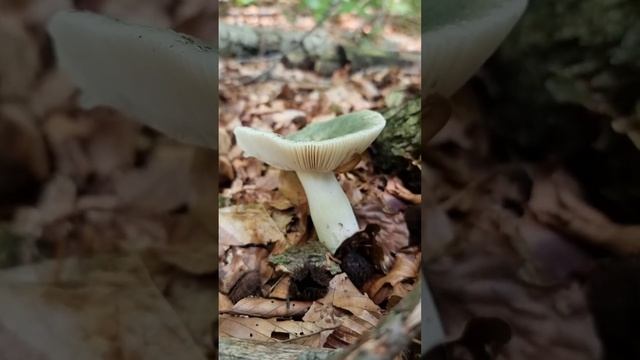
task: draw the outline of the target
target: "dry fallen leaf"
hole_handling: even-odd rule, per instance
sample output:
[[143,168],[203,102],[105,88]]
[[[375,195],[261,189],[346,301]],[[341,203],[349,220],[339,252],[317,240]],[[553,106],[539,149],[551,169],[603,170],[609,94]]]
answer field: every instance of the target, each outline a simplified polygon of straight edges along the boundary
[[53,111],[60,110],[68,103],[74,93],[75,89],[68,76],[59,70],[55,69],[47,73],[40,81],[31,99],[30,106],[33,110],[35,114],[42,117]]
[[179,317],[181,321],[185,326],[194,340],[202,349],[202,353],[209,352],[213,349],[212,339],[215,333],[212,324],[217,321],[218,315],[215,310],[217,297],[217,292],[215,288],[211,286],[211,282],[184,274],[174,274],[169,280],[168,284],[163,289],[163,295],[168,301]]
[[43,131],[48,140],[57,165],[58,172],[68,175],[78,179],[83,179],[87,177],[91,171],[91,165],[87,155],[84,151],[82,141],[92,133],[92,123],[84,120],[78,115],[72,116],[60,113],[55,113],[46,119],[43,127]]
[[275,299],[286,300],[290,296],[289,289],[291,281],[291,277],[285,274],[282,278],[281,277],[269,292],[269,297]]
[[291,171],[281,171],[279,177],[279,191],[290,201],[297,206],[301,206],[307,203],[306,196],[304,190],[300,181],[295,173]]
[[316,301],[325,304],[330,304],[338,308],[346,310],[355,315],[367,321],[372,325],[376,324],[378,319],[381,315],[381,309],[365,294],[360,292],[350,281],[346,274],[342,273],[334,277],[329,284],[329,290],[326,296]]
[[517,222],[517,235],[513,242],[514,246],[527,262],[519,272],[519,274],[523,280],[538,286],[552,286],[565,283],[577,274],[593,266],[593,261],[586,250],[580,247],[577,243],[544,225],[537,222],[529,215]]
[[589,205],[576,194],[575,185],[564,174],[558,173],[547,179],[542,179],[534,184],[530,208],[538,220],[562,233],[567,234],[621,254],[635,254],[640,253],[640,225],[623,225],[614,223],[605,215]]
[[3,15],[0,15],[0,42],[5,50],[0,53],[0,80],[0,99],[16,97],[20,98],[28,95],[40,67],[40,63],[38,45],[34,39],[27,33],[26,27],[19,18]]
[[362,203],[354,208],[359,223],[363,227],[367,224],[376,224],[380,226],[380,231],[376,237],[376,243],[382,249],[383,253],[380,265],[383,271],[387,272],[391,265],[392,261],[392,254],[409,245],[409,233],[407,225],[402,212],[398,212],[393,214],[386,213],[384,208],[380,201],[376,200],[374,202]]
[[[403,282],[416,279],[419,272],[421,261],[419,254],[413,253],[403,253],[401,252],[396,255],[393,266],[391,268],[388,274],[376,280],[368,287],[367,292],[376,304],[380,304],[384,301],[388,300],[393,293],[394,288]],[[407,289],[399,288],[400,289],[395,291],[403,291]]]
[[227,294],[236,286],[237,282],[250,272],[256,272],[258,276],[255,279],[252,284],[246,284],[246,286],[252,286],[256,291],[271,277],[271,268],[268,264],[267,260],[268,252],[266,249],[259,247],[231,247],[225,254],[221,254],[223,257],[219,264],[219,290]]
[[208,232],[204,226],[200,225],[190,216],[186,216],[178,219],[178,223],[172,233],[170,244],[166,246],[155,247],[154,250],[160,259],[190,274],[199,275],[212,274],[218,271],[218,264],[215,259],[218,251],[215,236]]
[[14,163],[19,164],[27,168],[32,175],[39,179],[44,179],[49,175],[50,167],[47,151],[43,136],[37,126],[34,115],[26,107],[16,104],[1,104],[0,109],[0,148],[2,155],[0,155],[0,160],[6,163]]
[[132,167],[135,161],[136,149],[139,126],[130,120],[120,115],[116,112],[103,109],[97,109],[86,114],[91,119],[83,119],[91,122],[92,130],[88,136],[86,150],[86,155],[91,165],[93,172],[102,177],[106,177]]
[[[4,356],[23,359],[22,355],[32,356],[38,353],[33,359],[47,359],[58,360],[78,358],[85,359],[112,356],[108,354],[137,353],[156,359],[173,359],[185,357],[192,359],[204,359],[205,357],[175,313],[152,282],[140,261],[134,258],[104,256],[90,259],[70,259],[62,261],[49,261],[34,265],[20,267],[0,272],[0,288],[3,295],[0,299],[0,333],[7,334],[0,343],[7,341],[18,346],[2,347]],[[51,277],[58,273],[58,278]]]
[[410,191],[402,184],[401,180],[396,177],[391,177],[387,182],[385,190],[386,191],[395,196],[410,203],[416,204],[418,205],[422,203],[422,196],[419,194],[415,194]]
[[115,182],[116,193],[123,203],[134,208],[140,209],[150,213],[159,213],[174,210],[188,203],[190,195],[190,166],[193,155],[193,149],[182,146],[167,146],[156,150],[155,155],[146,168],[129,170],[116,177]]
[[221,293],[218,293],[218,310],[220,313],[224,313],[229,311],[233,308],[233,304],[229,298],[225,295]]
[[59,175],[54,178],[47,186],[44,191],[37,207],[41,215],[44,224],[49,224],[69,216],[75,211],[75,207],[77,195],[77,188],[75,183],[67,176]]
[[131,214],[127,216],[120,216],[115,218],[115,222],[121,230],[123,235],[123,239],[121,239],[120,246],[124,249],[134,252],[158,246],[160,247],[167,244],[169,237],[168,231],[166,225],[161,222],[160,219],[155,219],[150,217]]
[[267,318],[274,317],[280,318],[285,317],[290,317],[304,314],[308,310],[311,305],[311,302],[299,301],[290,301],[253,297],[248,297],[241,300],[235,304],[226,312],[238,315],[242,315]]
[[230,246],[239,246],[251,244],[258,245],[265,245],[284,241],[284,234],[278,229],[277,225],[261,204],[252,206],[237,206],[227,207],[219,209],[219,256],[222,256]]
[[320,347],[321,336],[323,329],[310,322],[286,320],[282,321],[275,319],[250,318],[226,316],[221,316],[219,331],[220,336],[227,337],[231,337],[243,339],[270,342],[289,340],[293,343],[310,346]]

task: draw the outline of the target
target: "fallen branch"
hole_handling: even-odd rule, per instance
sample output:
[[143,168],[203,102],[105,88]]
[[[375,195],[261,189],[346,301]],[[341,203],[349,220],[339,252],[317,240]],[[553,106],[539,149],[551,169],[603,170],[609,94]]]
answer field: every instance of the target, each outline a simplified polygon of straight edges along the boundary
[[243,340],[225,337],[219,338],[219,360],[253,360],[257,359],[266,360],[297,360],[301,359],[308,360],[321,360],[328,359],[329,355],[336,350],[320,348],[314,348],[295,344],[271,342],[263,342]]
[[385,51],[369,47],[343,43],[335,39],[328,33],[320,28],[305,32],[297,31],[283,31],[267,28],[254,28],[246,26],[219,23],[219,47],[220,55],[232,57],[269,56],[277,55],[276,59],[281,59],[290,66],[301,68],[311,68],[320,74],[329,75],[349,63],[352,70],[358,70],[373,66],[409,66],[419,61],[419,55],[408,53],[401,54],[396,51]]

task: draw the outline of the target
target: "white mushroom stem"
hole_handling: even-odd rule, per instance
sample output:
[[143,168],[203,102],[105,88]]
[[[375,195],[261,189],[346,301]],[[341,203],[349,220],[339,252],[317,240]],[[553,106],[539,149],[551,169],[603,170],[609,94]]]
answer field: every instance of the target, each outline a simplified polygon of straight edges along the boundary
[[351,205],[335,176],[333,172],[314,172],[296,171],[297,174],[302,184],[306,194],[309,206],[311,217],[319,240],[334,254],[343,241],[359,231],[359,227]]

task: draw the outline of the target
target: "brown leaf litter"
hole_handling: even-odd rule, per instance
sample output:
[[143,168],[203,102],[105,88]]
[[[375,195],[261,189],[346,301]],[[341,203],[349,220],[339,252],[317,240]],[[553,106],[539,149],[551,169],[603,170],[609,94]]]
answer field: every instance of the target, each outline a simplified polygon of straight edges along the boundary
[[[204,358],[213,352],[212,325],[217,315],[213,306],[217,298],[210,278],[217,270],[217,244],[206,224],[212,222],[206,215],[217,208],[214,200],[205,205],[206,197],[194,197],[194,191],[205,190],[209,173],[190,170],[194,148],[174,142],[138,125],[131,119],[108,108],[80,109],[76,103],[78,91],[54,65],[45,26],[55,11],[78,7],[149,24],[177,27],[193,35],[209,39],[217,14],[209,2],[194,0],[181,1],[175,12],[169,11],[168,2],[117,0],[97,1],[35,0],[0,3],[0,41],[7,50],[0,54],[0,132],[4,137],[0,144],[0,226],[9,228],[20,237],[20,267],[4,270],[0,275],[4,303],[0,317],[0,345],[3,354],[12,358],[30,359],[49,358],[54,359],[143,356],[157,358]],[[133,271],[121,273],[120,257],[142,258]],[[86,266],[66,266],[78,256]],[[42,277],[57,275],[62,282]]]
[[581,279],[593,266],[595,259],[584,245],[584,241],[620,250],[630,250],[624,243],[610,242],[614,234],[633,233],[633,228],[616,225],[582,201],[571,180],[561,173],[550,174],[546,169],[527,164],[495,164],[490,157],[488,139],[481,125],[482,109],[469,88],[454,97],[454,116],[441,132],[434,137],[427,150],[425,185],[428,189],[426,239],[428,279],[435,296],[446,331],[451,339],[459,338],[467,324],[481,318],[496,318],[508,323],[512,331],[511,338],[500,351],[500,356],[516,359],[535,359],[543,357],[569,359],[598,359],[602,351],[586,299]]

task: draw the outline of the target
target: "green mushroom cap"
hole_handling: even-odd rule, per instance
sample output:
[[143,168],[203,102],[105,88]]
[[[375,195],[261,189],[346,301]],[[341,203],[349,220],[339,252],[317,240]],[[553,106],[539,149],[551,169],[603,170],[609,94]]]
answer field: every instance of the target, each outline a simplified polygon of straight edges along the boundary
[[378,112],[367,110],[363,110],[334,118],[328,121],[310,124],[301,130],[286,137],[271,132],[254,129],[247,127],[237,127],[234,132],[239,145],[245,152],[247,156],[252,156],[273,166],[284,170],[301,171],[331,172],[355,155],[364,152],[380,133],[386,124],[384,117]]

